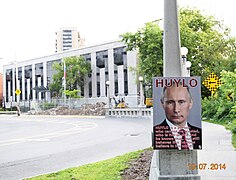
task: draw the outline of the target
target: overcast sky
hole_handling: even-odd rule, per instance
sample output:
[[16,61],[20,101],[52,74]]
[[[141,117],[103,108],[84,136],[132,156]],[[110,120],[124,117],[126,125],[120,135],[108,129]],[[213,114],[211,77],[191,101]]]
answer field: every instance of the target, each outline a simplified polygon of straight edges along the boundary
[[[152,21],[158,19],[162,19],[164,15],[163,10],[163,0],[100,0],[18,0],[9,0],[0,2],[0,15],[1,19],[0,34],[0,71],[2,71],[2,65],[14,61],[21,61],[55,53],[55,32],[62,27],[76,27],[80,33],[81,37],[85,39],[85,45],[87,46],[119,39],[120,34],[130,31],[135,32],[138,28],[142,28],[146,22]],[[178,0],[179,7],[196,7],[209,15],[214,15],[217,19],[224,20],[225,24],[232,28],[232,34],[236,36],[236,24],[234,19],[234,6],[231,0]]]

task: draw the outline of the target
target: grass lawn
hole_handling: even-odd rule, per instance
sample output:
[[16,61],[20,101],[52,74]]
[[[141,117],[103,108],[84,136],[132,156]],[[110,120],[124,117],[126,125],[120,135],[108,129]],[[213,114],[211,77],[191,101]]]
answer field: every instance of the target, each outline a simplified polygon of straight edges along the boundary
[[32,178],[28,178],[27,180],[117,180],[121,179],[121,175],[122,171],[128,167],[128,163],[133,159],[138,158],[144,150],[141,150],[129,153],[128,153],[121,156],[118,156],[114,158],[94,163],[85,165],[78,167],[66,169],[58,172],[44,175],[37,176]]

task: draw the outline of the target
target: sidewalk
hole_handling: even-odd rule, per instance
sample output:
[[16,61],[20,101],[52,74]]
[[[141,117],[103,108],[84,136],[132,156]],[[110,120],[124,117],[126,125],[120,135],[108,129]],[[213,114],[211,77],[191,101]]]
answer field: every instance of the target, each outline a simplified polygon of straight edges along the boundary
[[[198,165],[206,165],[206,168],[198,171],[199,175],[201,175],[201,180],[235,180],[236,178],[236,152],[233,147],[231,143],[231,139],[232,135],[231,135],[230,131],[228,131],[222,126],[210,123],[204,122],[202,123],[203,135],[203,150],[199,150],[198,153]],[[220,163],[222,168],[223,166],[221,165],[225,164],[225,169],[224,168],[220,169]],[[211,166],[214,169],[216,170],[211,170]]]

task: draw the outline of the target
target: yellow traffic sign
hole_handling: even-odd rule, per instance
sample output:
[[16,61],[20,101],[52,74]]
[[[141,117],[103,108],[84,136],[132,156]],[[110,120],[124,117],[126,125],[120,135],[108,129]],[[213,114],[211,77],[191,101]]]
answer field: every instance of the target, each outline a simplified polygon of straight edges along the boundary
[[217,89],[222,83],[220,79],[213,73],[211,73],[203,82],[202,84],[211,91],[211,95],[213,95]]
[[227,95],[227,99],[233,101],[234,100],[234,96],[233,92],[229,92]]
[[18,88],[15,92],[16,96],[17,95],[21,94],[21,90],[19,89]]

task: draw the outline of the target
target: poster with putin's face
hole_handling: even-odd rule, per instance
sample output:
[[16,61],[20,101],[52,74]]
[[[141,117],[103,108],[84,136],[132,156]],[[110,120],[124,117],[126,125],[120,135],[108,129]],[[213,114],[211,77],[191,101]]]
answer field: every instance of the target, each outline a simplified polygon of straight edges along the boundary
[[187,150],[202,149],[202,135],[201,112],[201,84],[200,77],[154,77],[153,81],[153,131],[154,135],[153,142],[154,149],[166,149]]

